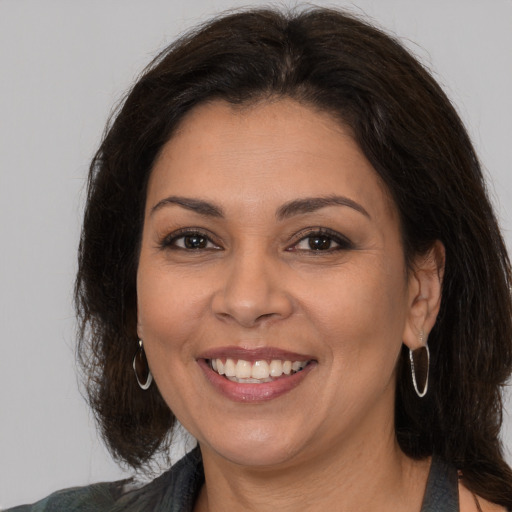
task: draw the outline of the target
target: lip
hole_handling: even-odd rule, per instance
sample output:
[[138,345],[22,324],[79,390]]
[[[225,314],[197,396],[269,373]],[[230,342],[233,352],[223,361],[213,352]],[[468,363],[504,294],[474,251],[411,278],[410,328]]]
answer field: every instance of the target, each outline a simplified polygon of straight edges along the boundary
[[[244,349],[231,347],[215,349],[206,353],[196,360],[206,378],[216,391],[234,402],[255,404],[269,401],[277,398],[291,391],[300,385],[317,364],[316,360],[303,354],[298,354],[272,348]],[[241,383],[233,382],[215,372],[210,366],[208,360],[216,358],[225,358],[225,357],[247,360],[253,362],[257,360],[269,360],[276,359],[298,361],[310,361],[305,368],[291,375],[284,375],[271,382],[259,383]]]
[[270,360],[275,359],[297,361],[306,361],[315,360],[314,356],[306,354],[302,354],[288,351],[272,347],[245,348],[236,346],[231,346],[227,347],[221,347],[210,350],[201,354],[198,359],[224,359],[228,358],[237,359],[242,359],[250,362],[254,362],[258,360]]

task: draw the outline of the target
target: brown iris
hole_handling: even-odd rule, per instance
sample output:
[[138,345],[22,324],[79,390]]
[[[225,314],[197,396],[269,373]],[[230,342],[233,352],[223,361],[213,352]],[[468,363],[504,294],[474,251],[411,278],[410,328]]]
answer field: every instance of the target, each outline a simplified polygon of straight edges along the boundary
[[313,236],[309,238],[309,247],[313,250],[326,250],[330,249],[332,240],[329,237],[325,236]]
[[184,237],[184,244],[187,249],[202,249],[206,248],[208,242],[207,238],[203,236],[198,234],[190,235]]

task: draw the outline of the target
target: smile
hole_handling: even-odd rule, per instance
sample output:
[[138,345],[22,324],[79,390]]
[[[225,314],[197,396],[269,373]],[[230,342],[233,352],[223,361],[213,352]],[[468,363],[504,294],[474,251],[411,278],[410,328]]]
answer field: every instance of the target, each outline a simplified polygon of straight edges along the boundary
[[196,360],[205,377],[214,389],[223,396],[235,402],[256,404],[270,401],[286,394],[297,388],[318,365],[316,358],[312,355],[296,353],[271,347],[263,347],[250,349],[234,346],[214,348],[204,353]]
[[282,360],[278,359],[249,361],[243,359],[221,358],[214,358],[207,361],[211,369],[219,375],[224,376],[232,382],[254,384],[271,382],[283,376],[289,376],[302,370],[308,365],[309,361],[302,361]]

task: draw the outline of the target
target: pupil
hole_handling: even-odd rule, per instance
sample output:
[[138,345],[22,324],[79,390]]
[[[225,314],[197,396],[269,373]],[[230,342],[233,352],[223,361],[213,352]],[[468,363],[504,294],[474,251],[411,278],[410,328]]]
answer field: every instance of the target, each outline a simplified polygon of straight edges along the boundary
[[314,237],[309,238],[309,245],[312,250],[326,250],[330,248],[331,242],[330,238],[325,236],[318,236]]
[[198,249],[205,248],[206,246],[206,238],[200,235],[190,235],[186,237],[185,238],[185,247],[188,249]]

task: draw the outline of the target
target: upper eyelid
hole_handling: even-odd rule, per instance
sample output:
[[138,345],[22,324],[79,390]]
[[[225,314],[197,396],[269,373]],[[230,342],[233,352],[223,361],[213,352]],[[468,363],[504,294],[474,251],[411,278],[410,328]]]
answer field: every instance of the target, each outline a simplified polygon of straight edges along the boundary
[[[331,254],[336,251],[352,250],[356,247],[353,242],[345,235],[329,228],[316,227],[314,228],[306,228],[297,233],[292,242],[287,246],[286,251],[289,252],[302,252],[306,254],[311,253],[312,255]],[[331,239],[337,246],[325,250],[303,249],[296,248],[298,245],[305,240],[316,235],[326,236]]]
[[209,242],[213,243],[215,245],[220,245],[216,240],[216,238],[210,231],[203,228],[191,227],[183,228],[173,231],[160,238],[160,245],[165,246],[170,244],[176,240],[187,236],[194,235],[199,235],[207,238]]
[[[353,243],[348,237],[337,231],[332,229],[320,226],[312,226],[301,229],[290,237],[291,239],[286,246],[292,247],[307,238],[316,235],[321,235],[330,237],[337,243],[342,244],[353,245]],[[185,227],[173,231],[160,238],[160,246],[170,245],[174,241],[188,235],[201,235],[208,239],[208,241],[219,247],[221,244],[217,236],[207,229],[199,227]]]
[[294,235],[293,239],[293,243],[297,243],[309,237],[316,235],[322,235],[330,237],[333,239],[352,244],[352,241],[346,236],[336,231],[329,228],[321,227],[312,227],[303,229]]

